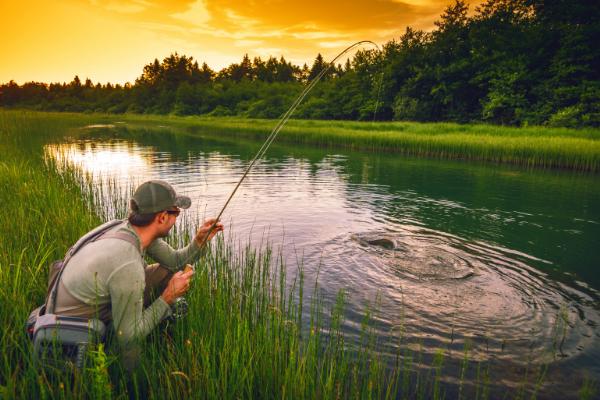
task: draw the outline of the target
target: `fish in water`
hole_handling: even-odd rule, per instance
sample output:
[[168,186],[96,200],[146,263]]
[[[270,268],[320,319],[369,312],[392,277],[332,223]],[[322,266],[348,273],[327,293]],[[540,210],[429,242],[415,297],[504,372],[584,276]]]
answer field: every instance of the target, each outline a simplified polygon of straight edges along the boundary
[[352,235],[352,239],[356,240],[361,244],[365,246],[377,246],[389,250],[393,250],[397,247],[393,239],[377,236],[366,237],[362,237],[358,235]]
[[376,238],[378,239],[366,240],[364,241],[370,245],[378,246],[389,250],[393,250],[395,248],[395,244],[392,240],[385,238]]
[[448,280],[465,280],[478,275],[477,262],[466,254],[442,243],[420,242],[413,240],[405,241],[406,236],[400,237],[394,237],[388,231],[379,233],[364,233],[354,234],[350,237],[372,254],[377,256],[380,262],[403,276],[419,280],[435,281]]

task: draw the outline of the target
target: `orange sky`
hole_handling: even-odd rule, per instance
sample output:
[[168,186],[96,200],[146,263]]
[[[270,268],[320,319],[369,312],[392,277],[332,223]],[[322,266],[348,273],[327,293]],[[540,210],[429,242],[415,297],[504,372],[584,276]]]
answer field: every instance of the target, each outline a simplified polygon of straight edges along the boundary
[[310,63],[319,51],[327,60],[355,41],[368,39],[380,44],[399,37],[407,26],[429,30],[450,0],[362,0],[354,1],[206,0],[65,0],[61,1],[25,0],[0,0],[0,84],[13,80],[21,84],[27,81],[57,82],[70,81],[76,73],[83,81],[87,76],[94,82],[131,83],[141,74],[143,66],[156,58],[160,60],[173,52],[191,56],[217,70],[233,62],[239,62],[245,52],[254,57],[283,56],[297,64]]

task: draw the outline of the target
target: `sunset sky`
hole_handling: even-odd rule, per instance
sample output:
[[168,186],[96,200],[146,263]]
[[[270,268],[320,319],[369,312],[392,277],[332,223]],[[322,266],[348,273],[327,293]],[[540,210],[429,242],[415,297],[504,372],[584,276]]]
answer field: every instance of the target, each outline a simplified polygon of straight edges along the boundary
[[[355,41],[367,39],[382,44],[401,35],[407,26],[428,30],[434,27],[433,23],[452,0],[367,0],[349,1],[211,0],[66,0],[60,1],[24,0],[18,1],[0,0],[0,84],[13,80],[20,84],[29,81],[54,82],[68,82],[77,74],[83,80],[88,77],[95,83],[117,83],[132,82],[141,74],[143,66],[157,58],[161,60],[173,52],[190,56],[216,70],[240,60],[246,52],[251,57],[283,56],[296,64],[311,63],[319,51],[327,60]],[[479,1],[471,1],[471,11]]]

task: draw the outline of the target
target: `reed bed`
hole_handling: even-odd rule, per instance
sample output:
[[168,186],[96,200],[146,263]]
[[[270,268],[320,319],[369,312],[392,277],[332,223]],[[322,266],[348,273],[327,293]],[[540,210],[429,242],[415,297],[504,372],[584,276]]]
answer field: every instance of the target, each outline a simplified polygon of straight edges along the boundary
[[[308,121],[291,119],[278,136],[278,141],[323,147],[342,148],[353,150],[395,153],[405,155],[447,159],[468,160],[511,164],[541,168],[560,168],[596,172],[600,171],[600,129],[576,129],[537,127],[524,127],[520,128],[475,124],[390,122]],[[121,119],[132,124],[142,124],[179,126],[194,135],[226,135],[237,138],[264,140],[275,124],[273,120],[254,120],[235,118],[127,116]]]
[[[65,370],[39,370],[31,360],[32,347],[22,328],[29,311],[43,302],[49,261],[62,257],[64,252],[78,237],[103,220],[122,215],[127,194],[113,186],[97,187],[74,169],[45,160],[40,145],[44,142],[61,139],[71,128],[97,122],[102,118],[84,115],[65,115],[63,120],[54,114],[0,112],[0,201],[3,207],[0,217],[3,229],[0,235],[0,325],[0,398],[99,398],[205,398],[209,399],[268,398],[361,398],[445,398],[449,394],[444,377],[445,349],[440,349],[428,364],[418,352],[403,348],[393,360],[384,360],[378,351],[380,344],[372,328],[372,317],[378,307],[365,308],[359,343],[347,343],[343,333],[345,293],[340,292],[334,305],[326,306],[315,281],[308,286],[311,296],[308,300],[301,264],[290,286],[283,259],[267,245],[257,249],[230,238],[219,238],[199,264],[189,296],[190,314],[175,324],[163,325],[149,336],[145,342],[141,365],[134,374],[126,374],[112,349],[99,346],[89,353],[85,370],[80,372]],[[454,398],[488,399],[494,384],[486,364],[470,361],[467,348],[454,385]],[[501,392],[510,397],[534,397],[543,379],[543,369],[527,376],[514,393],[511,388]],[[194,227],[194,222],[184,220],[171,238],[174,243],[185,241]],[[595,396],[595,380],[585,383],[585,396]]]
[[[557,168],[596,172],[600,171],[600,129],[581,129],[555,128],[537,126],[521,127],[507,127],[477,124],[390,122],[321,121],[311,120],[290,120],[279,135],[277,141],[307,145],[374,152],[386,152],[412,156],[512,164],[538,168]],[[196,136],[214,136],[264,140],[275,125],[275,121],[229,117],[182,117],[127,114],[121,115],[96,114],[50,113],[15,111],[2,111],[6,118],[13,118],[20,113],[25,113],[34,119],[63,122],[94,118],[95,123],[118,123],[156,128],[169,126],[179,128],[185,133]]]

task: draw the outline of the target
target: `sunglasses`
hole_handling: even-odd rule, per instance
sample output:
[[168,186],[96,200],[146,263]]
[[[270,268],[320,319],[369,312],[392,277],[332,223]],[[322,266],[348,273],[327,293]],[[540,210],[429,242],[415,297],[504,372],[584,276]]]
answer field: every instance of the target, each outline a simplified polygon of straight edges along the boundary
[[179,216],[179,215],[181,211],[182,210],[164,210],[167,214],[172,215]]

